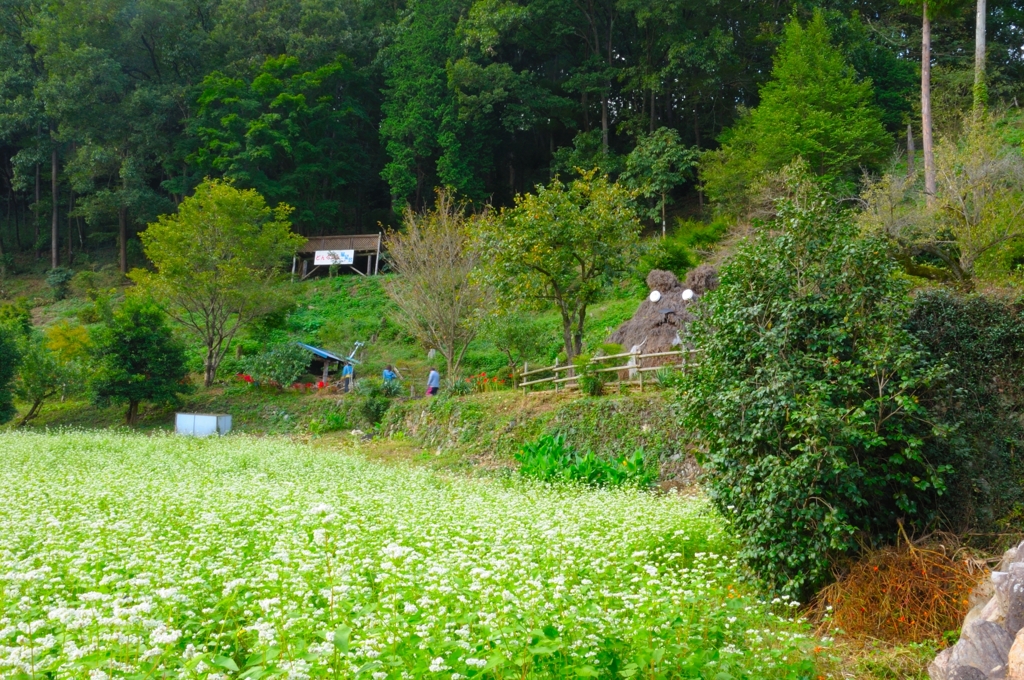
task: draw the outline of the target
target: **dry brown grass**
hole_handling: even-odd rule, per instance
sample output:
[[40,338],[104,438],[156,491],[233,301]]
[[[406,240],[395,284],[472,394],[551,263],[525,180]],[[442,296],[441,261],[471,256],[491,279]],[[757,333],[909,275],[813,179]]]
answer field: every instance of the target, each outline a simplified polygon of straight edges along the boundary
[[813,614],[820,623],[823,633],[840,631],[850,638],[875,639],[899,644],[931,641],[941,643],[945,632],[958,629],[970,608],[969,593],[988,573],[984,563],[960,548],[951,536],[944,543],[936,540],[913,542],[905,540],[897,546],[869,551],[834,583],[821,591],[813,603]]

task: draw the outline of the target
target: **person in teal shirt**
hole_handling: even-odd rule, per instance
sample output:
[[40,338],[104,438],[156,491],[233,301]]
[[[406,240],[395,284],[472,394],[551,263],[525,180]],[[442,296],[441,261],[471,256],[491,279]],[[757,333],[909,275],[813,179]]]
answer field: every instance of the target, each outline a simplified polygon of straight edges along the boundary
[[389,383],[397,379],[397,376],[391,365],[387,365],[384,369],[382,375],[383,379],[385,383]]
[[347,393],[351,391],[354,378],[354,370],[352,364],[345,362],[341,375],[342,377],[342,388],[343,392]]

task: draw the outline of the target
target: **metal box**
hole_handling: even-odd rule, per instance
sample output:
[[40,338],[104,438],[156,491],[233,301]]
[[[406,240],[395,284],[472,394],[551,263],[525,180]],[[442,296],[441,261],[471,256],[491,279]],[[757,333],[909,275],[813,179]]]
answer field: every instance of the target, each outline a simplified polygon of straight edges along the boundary
[[179,434],[203,437],[213,435],[223,435],[228,433],[232,426],[232,416],[225,414],[197,414],[177,413],[175,421],[175,432]]

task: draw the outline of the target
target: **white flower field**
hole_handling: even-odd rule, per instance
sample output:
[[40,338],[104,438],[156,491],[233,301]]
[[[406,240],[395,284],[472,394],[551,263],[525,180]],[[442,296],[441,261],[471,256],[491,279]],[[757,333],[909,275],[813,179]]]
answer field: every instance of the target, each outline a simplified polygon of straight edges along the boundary
[[815,639],[784,602],[762,603],[741,583],[722,522],[704,502],[627,490],[584,490],[528,484],[515,479],[450,477],[405,465],[386,465],[281,439],[230,437],[202,440],[111,432],[42,434],[0,434],[0,674],[1,678],[207,678],[445,678],[784,678],[815,677]]

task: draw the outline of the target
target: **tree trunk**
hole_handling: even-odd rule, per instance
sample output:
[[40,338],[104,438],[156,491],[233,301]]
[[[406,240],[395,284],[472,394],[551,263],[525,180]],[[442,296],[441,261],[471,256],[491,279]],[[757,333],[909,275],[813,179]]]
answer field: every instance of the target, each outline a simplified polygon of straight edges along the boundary
[[[0,277],[4,277],[7,273],[6,268],[6,260],[4,248],[3,243],[3,235],[0,231]],[[10,201],[8,204],[8,221],[9,223],[10,205]]]
[[121,207],[118,211],[119,228],[118,235],[119,261],[120,273],[127,274],[127,207]]
[[975,74],[973,92],[974,111],[975,115],[983,111],[987,105],[988,94],[985,73],[986,49],[986,0],[977,0],[975,58]]
[[572,326],[571,318],[567,310],[563,308],[561,311],[563,324],[563,340],[567,358],[567,364],[571,365],[576,355],[573,341]]
[[[40,223],[39,225],[41,206],[41,165],[36,162],[35,169],[35,177],[34,194],[35,200],[34,239],[33,248],[36,249],[35,257],[38,258],[38,245],[40,234]],[[41,125],[37,125],[37,140],[41,135]]]
[[586,307],[581,305],[577,313],[578,324],[575,330],[573,339],[574,341],[574,356],[582,355],[583,347],[583,338],[586,314]]
[[907,129],[907,169],[908,177],[914,176],[915,171],[915,157],[916,153],[913,136],[912,125],[908,122]]
[[19,421],[15,426],[15,428],[20,428],[24,426],[38,415],[41,409],[44,399],[40,399],[33,402],[29,410]]
[[666,238],[666,193],[662,191],[661,200],[662,234],[663,239]]
[[602,150],[604,155],[607,155],[609,151],[609,128],[608,105],[608,98],[606,95],[602,95],[601,100],[602,120],[601,118],[602,132]]
[[58,172],[58,152],[55,145],[51,153],[51,197],[52,201],[51,220],[51,268],[57,268],[60,264],[59,241],[59,195]]
[[212,386],[215,380],[216,370],[215,361],[212,350],[208,350],[207,356],[204,363],[204,385],[207,389]]
[[922,135],[925,175],[925,190],[928,207],[934,206],[937,190],[932,131],[932,118],[930,88],[931,64],[931,29],[927,2],[924,2],[922,16],[922,54],[921,75]]
[[139,401],[130,401],[126,416],[126,422],[129,427],[135,427],[138,419]]
[[69,199],[67,219],[67,260],[70,267],[73,257],[73,224],[72,213],[74,205],[74,190],[69,188]]
[[[697,109],[693,108],[693,117],[695,140],[695,145],[698,152],[701,150],[701,141],[699,119]],[[696,184],[700,211],[703,211],[704,207],[704,195],[699,180],[699,175],[696,179]],[[672,110],[670,106],[668,110]]]

